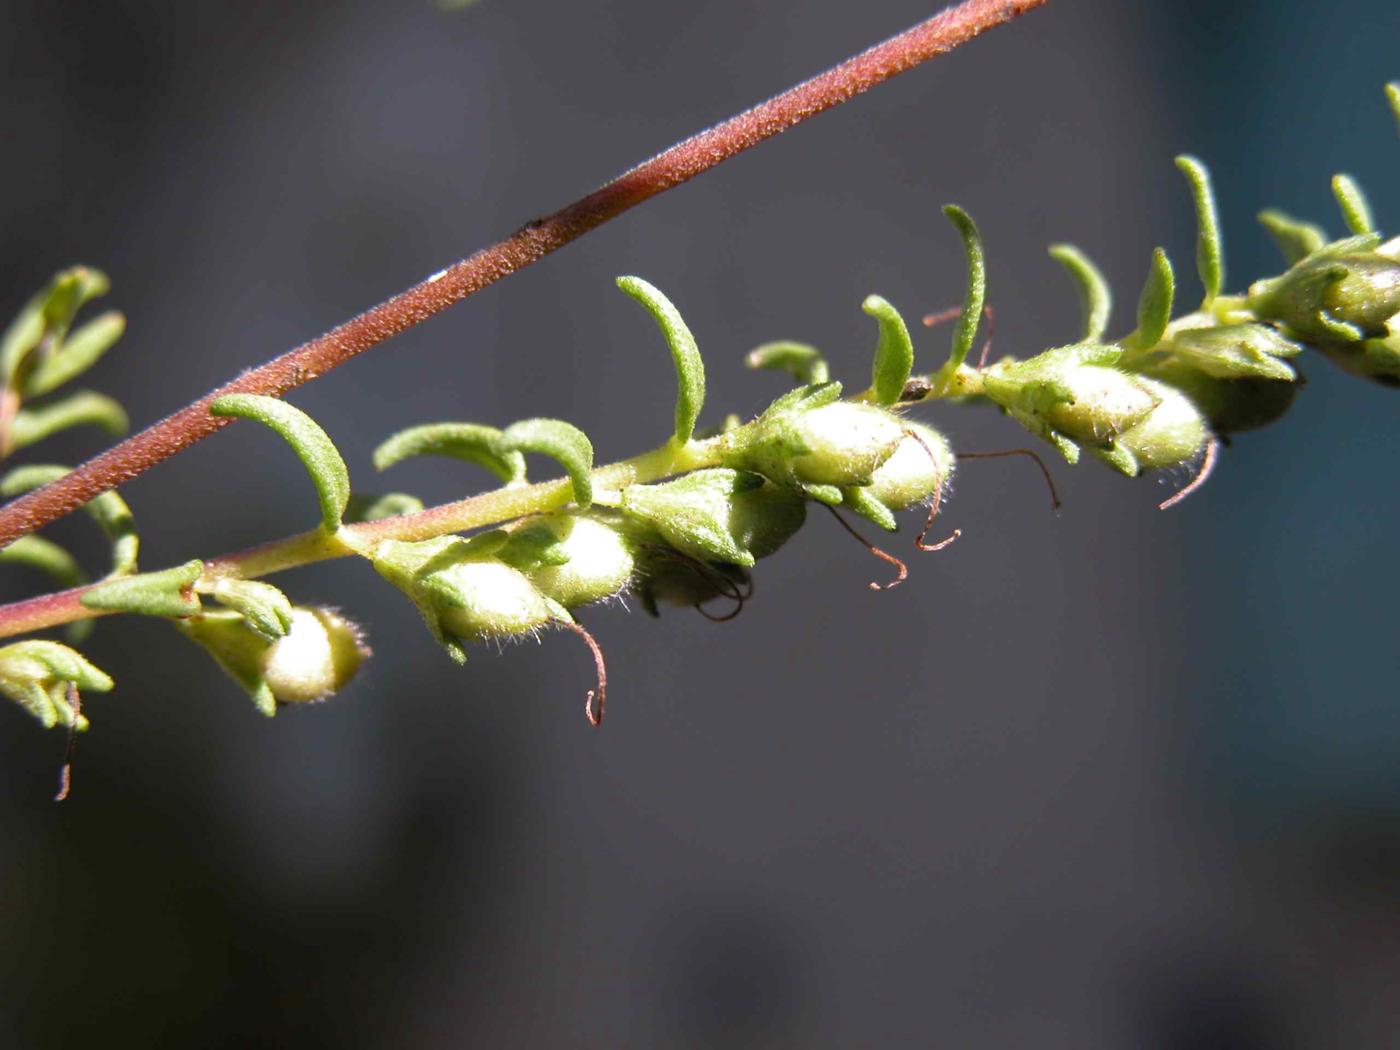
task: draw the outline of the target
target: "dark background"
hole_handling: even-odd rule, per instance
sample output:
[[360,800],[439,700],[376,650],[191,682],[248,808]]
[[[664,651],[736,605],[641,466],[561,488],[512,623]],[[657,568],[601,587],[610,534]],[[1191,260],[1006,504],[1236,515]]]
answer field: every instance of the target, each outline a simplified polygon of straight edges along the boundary
[[[757,599],[731,624],[605,608],[587,616],[611,657],[611,717],[593,733],[579,710],[591,671],[577,641],[559,634],[454,668],[401,597],[361,564],[310,566],[277,579],[297,599],[335,603],[366,624],[379,655],[335,702],[265,720],[207,660],[158,622],[104,621],[86,650],[119,686],[91,702],[70,803],[49,802],[63,741],[8,704],[0,713],[0,1046],[13,1047],[294,1045],[1280,1047],[1394,1045],[1400,1026],[1400,708],[1397,704],[1396,397],[1308,361],[1306,390],[1285,422],[1235,442],[1208,488],[1165,515],[1160,484],[1052,462],[1066,505],[1057,517],[1029,463],[966,463],[946,517],[965,534],[948,552],[913,558],[911,581],[886,595],[865,588],[884,571],[821,515],[757,574]],[[1396,75],[1400,14],[1392,3],[1057,1],[666,195],[292,396],[335,437],[360,484],[449,500],[485,484],[470,466],[423,460],[374,479],[368,453],[389,432],[421,421],[562,416],[588,429],[603,462],[651,447],[671,425],[671,366],[650,320],[611,285],[614,274],[639,272],[673,296],[708,353],[711,418],[760,409],[781,385],[739,365],[753,344],[785,336],[822,345],[840,377],[861,380],[874,342],[860,299],[878,290],[911,316],[959,301],[962,249],[936,207],[955,199],[978,219],[988,244],[1000,350],[1023,356],[1076,335],[1077,296],[1043,246],[1074,239],[1116,283],[1123,331],[1154,244],[1171,251],[1189,305],[1194,224],[1173,154],[1189,149],[1213,165],[1234,288],[1279,267],[1252,213],[1270,203],[1339,228],[1326,179],[1346,169],[1370,189],[1383,227],[1400,220],[1400,148],[1379,88]],[[460,13],[378,0],[346,4],[0,3],[0,316],[7,317],[58,267],[84,261],[109,271],[129,335],[89,377],[143,424],[583,192],[639,159],[929,14],[918,0],[677,4],[484,1]],[[295,459],[268,433],[238,425],[128,485],[150,569],[309,527],[315,502]],[[923,413],[966,451],[1024,444],[1014,423],[950,406]],[[93,433],[73,431],[25,458],[77,460],[97,449]],[[90,521],[51,530],[102,564]],[[947,352],[941,331],[917,338],[924,368]]]

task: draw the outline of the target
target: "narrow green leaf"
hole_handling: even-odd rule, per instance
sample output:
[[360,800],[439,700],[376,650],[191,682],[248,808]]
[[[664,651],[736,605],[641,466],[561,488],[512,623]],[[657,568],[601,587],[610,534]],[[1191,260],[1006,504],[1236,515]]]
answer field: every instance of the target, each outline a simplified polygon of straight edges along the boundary
[[914,349],[904,320],[893,305],[879,295],[870,295],[863,301],[862,310],[875,319],[880,329],[872,369],[872,386],[877,404],[891,405],[897,402],[912,371],[914,356]]
[[182,565],[159,571],[118,578],[100,583],[83,594],[80,601],[86,608],[164,617],[183,617],[197,614],[201,609],[201,602],[192,588],[204,568],[201,561],[193,560]]
[[1397,130],[1400,130],[1400,82],[1391,82],[1386,85],[1385,90],[1387,100],[1393,115],[1397,123]]
[[12,428],[12,444],[17,449],[34,444],[62,430],[83,425],[98,426],[112,436],[119,436],[126,431],[128,423],[127,415],[119,403],[105,395],[91,391],[80,391],[45,405],[22,409],[15,416]]
[[[130,507],[115,491],[109,490],[85,504],[84,509],[100,526],[112,545],[112,576],[123,576],[136,572],[139,549],[139,539]],[[50,464],[32,464],[12,469],[0,479],[0,497],[10,498],[43,486],[69,473],[70,467]]]
[[1286,262],[1291,266],[1313,252],[1323,247],[1327,242],[1326,234],[1321,228],[1313,224],[1297,220],[1278,210],[1268,209],[1258,214],[1257,218],[1274,240]]
[[406,493],[392,493],[380,494],[352,493],[344,517],[346,523],[370,522],[417,512],[423,509],[423,503],[421,499]]
[[292,604],[283,592],[274,586],[261,581],[220,578],[206,592],[221,604],[240,613],[248,626],[268,640],[275,640],[286,635],[292,626]]
[[955,226],[964,242],[968,267],[968,282],[962,311],[953,333],[951,354],[946,368],[951,372],[963,364],[971,347],[984,308],[986,291],[986,271],[983,244],[977,227],[968,214],[956,205],[949,204],[943,207],[943,213]]
[[1331,187],[1340,209],[1345,224],[1353,235],[1367,235],[1376,231],[1372,212],[1364,193],[1354,179],[1347,175],[1339,173],[1332,178]]
[[62,547],[42,537],[30,534],[19,538],[0,551],[0,562],[24,565],[44,573],[62,587],[66,588],[80,585],[86,578],[78,562]]
[[695,339],[676,308],[660,291],[643,279],[633,276],[617,277],[618,287],[645,307],[661,330],[669,347],[677,375],[678,389],[674,413],[675,423],[674,435],[677,442],[683,444],[690,440],[705,398],[706,384],[704,365]]
[[1176,165],[1185,175],[1190,185],[1198,223],[1197,252],[1197,268],[1205,294],[1203,305],[1208,307],[1219,294],[1223,285],[1224,267],[1222,246],[1216,205],[1208,170],[1197,158],[1184,154],[1176,157]]
[[811,345],[790,341],[775,341],[758,346],[746,356],[745,363],[748,368],[785,371],[804,384],[819,384],[830,380],[829,366],[818,350]]
[[493,427],[468,423],[443,422],[412,427],[394,434],[379,445],[373,453],[373,464],[377,470],[383,470],[405,459],[420,455],[438,455],[471,462],[488,470],[503,482],[508,483],[525,480],[527,464],[519,452],[502,452],[496,447],[501,432]]
[[1138,313],[1138,328],[1133,338],[1133,344],[1145,349],[1156,345],[1161,339],[1170,320],[1174,297],[1174,272],[1168,257],[1162,247],[1154,249],[1148,276],[1139,300]]
[[593,448],[587,436],[572,424],[556,419],[538,418],[519,421],[506,428],[498,440],[498,450],[503,453],[511,451],[544,454],[561,463],[572,482],[575,502],[583,509],[592,503],[591,471],[593,460]]
[[1079,290],[1084,317],[1083,334],[1080,341],[1097,343],[1101,341],[1107,328],[1111,306],[1111,292],[1100,271],[1082,251],[1070,244],[1057,244],[1050,247],[1049,254],[1069,271]]
[[337,530],[350,495],[350,482],[345,464],[329,435],[304,412],[279,399],[263,395],[235,394],[218,398],[210,406],[210,415],[253,419],[271,428],[285,440],[304,465],[316,489],[321,511],[321,527],[329,533]]
[[62,644],[46,640],[30,639],[0,648],[0,692],[26,707],[47,728],[61,723],[81,730],[88,727],[87,719],[78,715],[68,703],[67,692],[69,684],[80,690],[106,692],[113,688],[113,680],[76,651]]
[[70,381],[90,368],[119,340],[125,329],[126,320],[122,314],[114,311],[103,314],[80,327],[67,338],[57,352],[37,364],[24,379],[21,389],[25,397],[35,397],[45,394]]

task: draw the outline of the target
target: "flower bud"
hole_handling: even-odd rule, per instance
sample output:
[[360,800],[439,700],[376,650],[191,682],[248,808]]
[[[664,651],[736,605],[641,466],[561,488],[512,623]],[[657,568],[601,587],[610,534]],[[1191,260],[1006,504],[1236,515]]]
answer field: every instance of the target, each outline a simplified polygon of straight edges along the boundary
[[320,701],[335,693],[352,678],[369,651],[357,626],[330,609],[297,607],[292,611],[292,622],[287,634],[271,643],[261,657],[261,673],[276,700],[281,703],[300,703]]
[[526,573],[531,583],[547,597],[570,609],[613,597],[625,588],[634,570],[634,557],[630,544],[616,523],[595,512],[587,514],[555,514],[529,519],[511,532],[511,539],[498,555],[502,560]]
[[1353,374],[1387,386],[1400,386],[1400,332],[1385,339],[1369,339],[1360,343],[1346,344],[1322,344],[1318,348],[1332,361],[1340,367]]
[[370,652],[358,627],[329,608],[297,606],[292,608],[290,627],[285,635],[273,641],[252,627],[242,614],[231,609],[209,611],[174,622],[179,630],[210,653],[217,663],[250,694],[260,712],[272,716],[277,705],[322,701],[346,685]]
[[757,558],[771,554],[798,530],[806,517],[803,499],[766,482],[760,474],[726,468],[701,469],[662,484],[629,486],[622,494],[622,508],[631,518],[654,530],[665,544],[696,560],[731,564],[745,567],[752,566]]
[[876,470],[865,492],[892,511],[903,510],[928,500],[941,490],[951,476],[954,464],[953,455],[945,438],[932,428],[918,423],[906,422],[904,436],[888,459]]
[[1209,435],[1202,415],[1185,395],[1170,386],[1140,377],[1138,381],[1154,399],[1156,405],[1145,418],[1115,436],[1107,446],[1094,448],[1096,455],[1130,478],[1145,470],[1179,465],[1191,461],[1204,449]]
[[1374,242],[1374,237],[1351,238],[1311,253],[1279,277],[1258,281],[1248,291],[1248,305],[1260,319],[1281,323],[1298,336],[1318,344],[1355,342],[1389,335],[1388,323],[1400,312],[1400,262],[1370,250],[1354,250]]
[[379,573],[406,593],[418,608],[428,626],[457,662],[466,660],[461,642],[521,635],[532,631],[556,619],[568,619],[567,611],[540,592],[523,572],[490,555],[473,549],[472,543],[454,535],[419,542],[385,541],[374,547],[370,559]]
[[1212,431],[1222,435],[1263,427],[1279,419],[1292,404],[1300,385],[1297,380],[1280,380],[1251,377],[1227,379],[1206,375],[1187,362],[1173,357],[1143,367],[1142,373],[1184,393],[1203,415]]

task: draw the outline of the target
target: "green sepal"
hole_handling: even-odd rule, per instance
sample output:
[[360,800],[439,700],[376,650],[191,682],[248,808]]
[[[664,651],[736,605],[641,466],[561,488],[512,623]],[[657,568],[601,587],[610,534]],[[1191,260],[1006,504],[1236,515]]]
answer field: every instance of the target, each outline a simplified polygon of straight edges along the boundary
[[1174,272],[1170,261],[1164,250],[1159,247],[1154,249],[1148,275],[1139,299],[1138,312],[1138,326],[1136,331],[1125,343],[1137,348],[1148,349],[1160,342],[1170,320],[1174,299]]
[[831,377],[828,364],[816,347],[793,341],[774,341],[755,348],[745,358],[745,365],[751,369],[781,370],[790,374],[801,383],[809,385],[827,383]]
[[840,381],[830,381],[794,388],[773,401],[761,415],[760,419],[795,410],[800,411],[815,409],[834,402],[840,398],[843,389]]
[[48,640],[30,639],[0,648],[0,692],[26,708],[47,728],[61,724],[81,730],[88,729],[88,719],[75,713],[67,701],[67,688],[70,683],[80,691],[107,692],[113,688],[113,680],[79,653],[65,645]]
[[749,472],[725,468],[712,468],[696,471],[669,482],[646,485],[632,485],[623,491],[621,507],[625,513],[652,526],[669,545],[687,555],[703,561],[717,561],[748,567],[755,563],[755,556],[733,531],[732,515],[735,496],[744,491],[761,487],[764,483],[763,476]]
[[585,433],[571,424],[557,419],[537,418],[520,421],[507,427],[497,439],[496,446],[501,453],[520,452],[544,454],[554,459],[562,465],[572,482],[575,503],[581,508],[587,508],[592,503],[592,487],[591,474],[593,459],[593,448]]
[[346,523],[371,522],[418,512],[424,508],[423,500],[410,494],[394,492],[384,494],[352,493],[343,518]]
[[1358,183],[1348,175],[1340,173],[1332,178],[1331,187],[1342,215],[1344,223],[1353,235],[1367,235],[1375,232],[1374,218],[1369,204]]
[[173,622],[182,634],[206,650],[220,667],[249,695],[258,711],[267,718],[276,715],[276,699],[264,678],[263,661],[271,645],[269,639],[254,628],[239,611],[224,608]]
[[20,410],[14,418],[11,433],[12,446],[17,449],[26,447],[65,429],[83,425],[96,425],[112,436],[120,436],[127,430],[128,418],[120,404],[108,396],[90,391],[81,391],[45,405]]
[[322,428],[304,412],[277,398],[253,394],[233,394],[218,398],[209,407],[212,416],[251,419],[270,427],[289,445],[305,467],[316,489],[321,512],[321,527],[328,533],[338,529],[350,495],[350,485],[347,468],[334,444]]
[[201,602],[192,587],[203,571],[203,563],[197,559],[169,569],[108,580],[97,584],[82,595],[81,604],[91,609],[164,617],[187,617],[201,612]]
[[36,364],[24,378],[20,392],[27,398],[41,396],[72,380],[93,366],[123,335],[126,323],[124,315],[115,311],[110,311],[84,324],[66,338],[56,352]]
[[537,519],[528,522],[506,534],[506,541],[501,546],[498,555],[505,563],[527,573],[543,567],[557,567],[567,563],[569,558],[559,537],[545,520]]
[[664,294],[643,279],[633,276],[620,276],[616,282],[619,288],[644,306],[662,331],[671,353],[677,377],[678,386],[674,414],[674,437],[677,443],[684,444],[690,441],[705,398],[706,382],[704,364],[695,339],[676,308]]
[[1204,291],[1203,305],[1207,307],[1217,298],[1223,285],[1224,272],[1223,249],[1215,200],[1208,170],[1204,164],[1195,157],[1183,154],[1174,159],[1176,164],[1186,177],[1190,186],[1198,224],[1196,259],[1198,272]]
[[62,547],[40,536],[31,534],[17,538],[8,546],[0,550],[0,562],[19,564],[42,572],[64,588],[77,586],[85,582],[86,576],[76,559]]
[[870,295],[863,301],[862,310],[876,320],[879,331],[872,369],[872,388],[875,402],[886,406],[895,404],[899,399],[912,371],[914,359],[914,350],[907,327],[902,317],[893,305],[879,295]]
[[1297,378],[1294,370],[1281,359],[1296,356],[1304,347],[1288,339],[1270,324],[1244,323],[1227,325],[1217,325],[1177,330],[1160,346],[1161,350],[1178,358],[1204,374],[1219,379],[1254,378],[1290,382]]
[[420,455],[433,455],[449,457],[473,463],[486,469],[504,483],[524,481],[526,476],[526,463],[521,452],[501,451],[498,446],[501,431],[494,427],[468,423],[443,422],[408,428],[393,435],[380,444],[373,453],[373,464],[377,470],[383,470],[407,458]]
[[1327,242],[1326,234],[1319,226],[1295,219],[1276,209],[1270,209],[1259,213],[1257,218],[1271,236],[1286,262],[1291,266],[1324,246]]
[[963,364],[972,345],[984,309],[986,290],[986,270],[984,249],[979,230],[969,215],[956,205],[949,204],[942,207],[943,214],[953,223],[963,240],[967,259],[968,279],[962,312],[954,328],[951,353],[944,370],[950,374]]
[[1083,314],[1083,331],[1080,342],[1100,343],[1107,328],[1112,302],[1110,289],[1101,272],[1081,250],[1071,244],[1057,244],[1049,247],[1049,255],[1067,269],[1079,289]]
[[222,605],[241,614],[252,630],[270,641],[284,637],[292,626],[292,604],[285,594],[276,587],[261,581],[231,578],[220,578],[203,591]]
[[894,514],[888,507],[872,496],[865,487],[848,487],[842,490],[843,504],[883,529],[890,531],[896,531],[898,527]]
[[[139,539],[130,507],[113,489],[95,496],[83,508],[99,525],[111,543],[112,553],[111,576],[125,576],[136,572],[139,552]],[[32,464],[15,468],[0,478],[0,496],[10,498],[48,484],[69,473],[71,468],[50,464]]]
[[809,498],[833,507],[842,505],[844,499],[844,489],[834,484],[816,483],[803,483],[800,488]]

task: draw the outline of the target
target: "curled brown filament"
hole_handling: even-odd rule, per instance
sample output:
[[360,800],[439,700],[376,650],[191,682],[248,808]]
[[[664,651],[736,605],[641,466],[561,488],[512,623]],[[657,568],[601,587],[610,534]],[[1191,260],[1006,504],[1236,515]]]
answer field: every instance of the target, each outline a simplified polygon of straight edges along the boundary
[[1164,511],[1178,504],[1199,489],[1210,477],[1216,465],[1220,446],[1220,440],[1212,435],[1208,440],[1202,461],[1194,477],[1180,490],[1159,504],[1159,510]]
[[955,453],[956,459],[1002,458],[1019,455],[1028,457],[1034,460],[1044,479],[1052,501],[1052,510],[1059,510],[1062,504],[1052,477],[1044,461],[1034,450],[1027,448],[1018,448],[993,452]]
[[864,546],[869,553],[893,566],[897,573],[896,579],[883,584],[871,581],[868,585],[872,591],[881,591],[890,589],[905,581],[908,576],[908,569],[905,562],[891,554],[872,544],[857,532],[834,508],[827,504],[823,504],[844,530]]
[[746,576],[746,586],[741,589],[740,585],[730,577],[700,561],[694,561],[695,571],[714,587],[718,595],[735,603],[733,610],[723,614],[715,614],[708,612],[699,601],[694,607],[700,614],[712,622],[720,623],[729,621],[737,617],[753,594],[752,576]]
[[59,776],[59,788],[53,800],[60,803],[67,799],[70,793],[72,767],[78,729],[78,724],[81,714],[81,698],[75,683],[69,682],[66,688],[66,700],[71,710],[72,722],[70,726]]
[[[995,333],[995,313],[990,305],[984,305],[982,315],[986,322],[987,328],[987,335],[979,354],[978,367],[979,371],[984,368],[991,350],[993,338]],[[922,322],[925,326],[931,327],[954,320],[960,317],[963,311],[963,306],[957,306],[923,316]]]
[[559,625],[577,634],[588,646],[594,659],[597,678],[597,688],[587,693],[585,704],[585,714],[590,724],[595,727],[600,726],[605,712],[607,677],[604,658],[600,647],[592,635],[580,624],[570,621],[559,620]]
[[926,543],[926,536],[931,529],[941,506],[942,489],[941,487],[934,492],[926,521],[915,542],[917,549],[924,552],[931,552],[943,550],[957,540],[961,534],[961,530],[956,528],[944,539],[932,544]]

